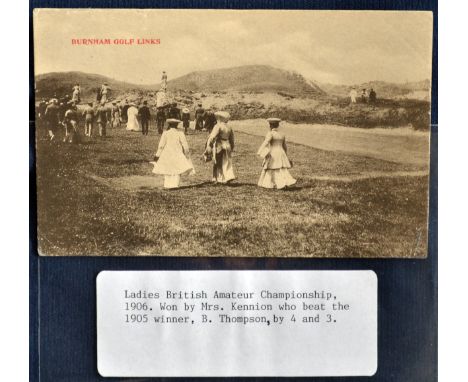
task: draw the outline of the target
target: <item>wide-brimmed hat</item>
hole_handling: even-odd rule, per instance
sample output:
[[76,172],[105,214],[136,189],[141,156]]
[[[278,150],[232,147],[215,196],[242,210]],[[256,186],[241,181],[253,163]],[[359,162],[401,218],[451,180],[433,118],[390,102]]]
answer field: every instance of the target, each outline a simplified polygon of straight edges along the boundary
[[184,114],[190,113],[190,110],[187,108],[183,108],[182,111],[182,113],[186,113]]
[[165,121],[169,124],[177,124],[181,122],[180,120],[172,118],[168,119]]
[[230,115],[228,112],[224,111],[217,111],[215,114],[216,118],[221,120],[225,122],[229,121],[231,116]]
[[277,123],[281,122],[281,119],[279,118],[267,118],[267,121],[270,123]]

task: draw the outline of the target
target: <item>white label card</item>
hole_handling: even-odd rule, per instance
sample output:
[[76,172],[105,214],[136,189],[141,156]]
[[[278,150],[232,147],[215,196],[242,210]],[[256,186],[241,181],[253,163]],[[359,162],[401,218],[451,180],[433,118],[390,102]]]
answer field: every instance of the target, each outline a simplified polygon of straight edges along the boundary
[[373,271],[102,271],[97,278],[97,353],[99,374],[108,377],[159,377],[280,376],[371,376],[377,371],[377,277]]

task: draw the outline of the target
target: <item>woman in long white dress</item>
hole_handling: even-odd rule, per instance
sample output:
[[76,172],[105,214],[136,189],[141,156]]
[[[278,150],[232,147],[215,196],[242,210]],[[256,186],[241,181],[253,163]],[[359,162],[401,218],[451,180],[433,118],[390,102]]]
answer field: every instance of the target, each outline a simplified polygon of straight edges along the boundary
[[190,156],[189,147],[185,135],[182,131],[177,130],[177,126],[182,121],[175,119],[167,119],[168,129],[162,134],[155,157],[153,174],[164,175],[164,188],[178,188],[180,184],[181,175],[193,175],[195,172]]
[[262,171],[258,182],[258,186],[266,188],[270,188],[282,189],[295,184],[296,180],[290,175],[289,170],[292,166],[291,162],[287,155],[287,148],[285,135],[281,132],[278,131],[280,119],[276,118],[269,118],[268,121],[270,125],[270,130],[267,134],[264,141],[260,147],[257,154],[263,158]]
[[141,131],[141,127],[138,120],[138,108],[133,104],[131,104],[127,111],[127,116],[128,118],[127,123],[126,130],[131,131],[137,131],[137,132]]
[[78,83],[74,85],[72,89],[72,100],[75,104],[79,104],[81,100],[80,97],[81,90],[79,85]]
[[213,166],[213,175],[212,180],[216,183],[228,183],[236,178],[234,173],[232,157],[232,152],[234,149],[234,135],[231,127],[227,123],[230,118],[230,113],[221,111],[215,113],[217,124],[215,125],[208,138],[206,146],[205,153],[212,154]]

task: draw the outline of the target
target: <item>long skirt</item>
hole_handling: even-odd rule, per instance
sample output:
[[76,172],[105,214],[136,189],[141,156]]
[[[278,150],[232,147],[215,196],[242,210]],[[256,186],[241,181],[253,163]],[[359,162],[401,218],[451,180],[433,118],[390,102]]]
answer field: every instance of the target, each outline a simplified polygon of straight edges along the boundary
[[282,168],[280,169],[262,169],[262,171],[258,182],[258,186],[271,189],[281,189],[285,187],[293,185],[296,183],[296,179],[294,179],[286,168]]
[[112,122],[112,127],[116,128],[119,127],[120,127],[120,117],[118,113],[117,113],[115,114],[114,114]]
[[226,183],[236,178],[234,174],[231,151],[223,149],[223,150],[216,154],[215,161],[213,165],[213,181],[220,183]]
[[203,127],[204,123],[204,122],[202,117],[197,117],[195,123],[195,130],[202,130],[204,126]]
[[164,188],[170,189],[173,188],[177,188],[180,186],[180,182],[181,176],[177,174],[178,175],[164,175]]
[[[161,175],[164,175],[164,182],[163,187],[167,189],[172,189],[177,188],[180,186],[181,176],[186,175],[191,175],[195,173],[193,166],[192,166],[186,170],[179,174],[161,174],[161,171],[158,171],[158,165],[159,161],[157,162],[149,162],[154,165],[153,172],[153,173]],[[191,161],[189,161],[190,163],[191,165]]]
[[129,131],[136,131],[140,132],[141,131],[141,127],[137,118],[136,115],[132,114],[129,114],[128,116],[128,120],[126,130]]

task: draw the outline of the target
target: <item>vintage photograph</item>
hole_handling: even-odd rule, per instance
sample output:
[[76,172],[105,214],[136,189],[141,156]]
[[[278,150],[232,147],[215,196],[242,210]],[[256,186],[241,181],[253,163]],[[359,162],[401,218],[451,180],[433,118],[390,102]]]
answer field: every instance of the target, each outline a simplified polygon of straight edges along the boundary
[[415,258],[427,257],[431,112],[431,92],[433,13],[420,11],[221,10],[167,9],[37,9],[33,10],[38,252],[47,256],[133,256]]

